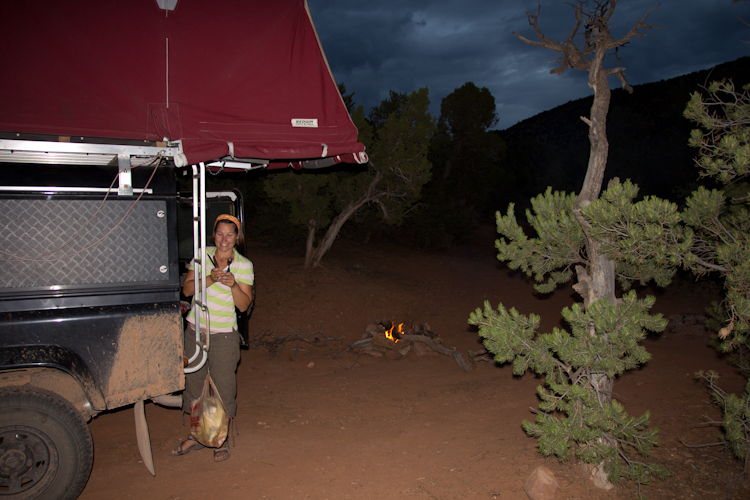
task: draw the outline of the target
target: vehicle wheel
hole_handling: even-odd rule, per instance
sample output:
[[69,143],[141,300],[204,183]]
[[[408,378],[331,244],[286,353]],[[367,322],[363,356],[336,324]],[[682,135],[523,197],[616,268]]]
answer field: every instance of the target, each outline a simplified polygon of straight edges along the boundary
[[93,461],[93,443],[89,429],[81,414],[66,400],[49,391],[22,386],[18,387],[8,387],[0,389],[0,498],[16,500],[38,499],[51,500],[74,500],[79,496],[88,479]]

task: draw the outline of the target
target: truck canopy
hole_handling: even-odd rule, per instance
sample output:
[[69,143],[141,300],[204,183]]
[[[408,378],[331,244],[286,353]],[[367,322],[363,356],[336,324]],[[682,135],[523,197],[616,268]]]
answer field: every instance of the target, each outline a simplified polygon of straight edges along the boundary
[[223,159],[259,159],[276,166],[303,165],[305,160],[328,159],[327,163],[368,161],[362,144],[357,141],[357,131],[340,96],[312,22],[306,0],[136,0],[124,1],[78,0],[71,2],[41,0],[1,2],[0,15],[5,24],[0,34],[5,72],[0,84],[3,105],[0,114],[0,132],[83,138],[177,143],[180,153],[174,157],[178,166]]

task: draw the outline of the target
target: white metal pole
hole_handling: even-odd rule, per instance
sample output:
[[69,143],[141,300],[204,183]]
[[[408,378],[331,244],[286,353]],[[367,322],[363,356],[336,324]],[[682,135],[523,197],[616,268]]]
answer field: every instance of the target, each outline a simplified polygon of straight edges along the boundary
[[188,360],[188,365],[194,361],[202,353],[202,359],[196,366],[183,369],[186,374],[195,372],[201,369],[207,360],[209,336],[207,331],[205,346],[200,339],[201,324],[200,315],[205,314],[208,322],[208,312],[206,304],[206,268],[205,263],[206,259],[205,216],[206,193],[205,184],[205,167],[202,162],[199,166],[193,165],[193,239],[194,273],[194,306],[189,314],[194,314],[194,320],[196,340],[196,351]]

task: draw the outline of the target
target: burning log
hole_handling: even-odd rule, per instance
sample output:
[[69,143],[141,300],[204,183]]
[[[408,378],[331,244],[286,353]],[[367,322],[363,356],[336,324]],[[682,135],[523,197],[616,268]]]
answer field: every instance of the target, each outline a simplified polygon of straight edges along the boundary
[[402,355],[406,355],[409,351],[411,347],[411,343],[409,340],[405,341],[403,339],[403,335],[398,341],[398,342],[391,339],[384,335],[375,334],[371,339],[372,345],[377,346],[384,347],[391,350],[399,352]]

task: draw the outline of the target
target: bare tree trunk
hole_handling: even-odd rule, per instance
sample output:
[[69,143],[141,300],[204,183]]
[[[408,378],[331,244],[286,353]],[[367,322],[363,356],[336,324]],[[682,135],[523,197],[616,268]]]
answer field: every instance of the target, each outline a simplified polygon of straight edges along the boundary
[[309,269],[311,265],[313,256],[314,245],[314,241],[316,230],[315,224],[313,220],[308,221],[308,234],[306,244],[306,249],[304,265],[304,269]]
[[[575,205],[575,214],[582,226],[585,236],[589,270],[578,272],[579,281],[574,287],[580,294],[583,289],[584,305],[587,309],[592,302],[606,298],[611,304],[616,305],[615,286],[615,263],[600,253],[600,242],[591,237],[588,224],[580,213],[580,209],[598,198],[601,190],[608,157],[608,141],[606,133],[606,122],[611,96],[606,74],[602,69],[602,60],[605,54],[598,51],[589,71],[589,84],[595,94],[589,119],[581,118],[589,125],[590,154],[587,171],[582,188]],[[589,376],[589,383],[596,394],[600,406],[611,405],[614,379],[603,373],[591,372]],[[598,488],[610,490],[613,486],[603,468],[603,463],[590,467],[589,472],[592,480]],[[593,324],[588,327],[590,336],[608,336],[608,332],[597,332]]]
[[451,157],[445,162],[444,166],[443,179],[444,181],[448,179],[450,174],[451,168],[452,168],[453,158]]
[[[578,273],[579,282],[586,291],[583,297],[586,308],[594,301],[606,298],[611,304],[616,305],[615,286],[615,263],[600,253],[600,242],[590,237],[589,224],[580,216],[580,209],[598,198],[601,190],[608,157],[608,141],[606,133],[606,122],[611,96],[606,73],[602,68],[603,52],[598,51],[589,71],[589,84],[595,94],[589,119],[583,119],[589,125],[590,154],[586,176],[575,206],[576,216],[581,223],[585,234],[589,265],[587,273]],[[613,380],[605,375],[594,374],[590,381],[598,396],[600,404],[611,404]],[[606,332],[596,332],[592,324],[590,335],[606,335]]]
[[[614,263],[599,252],[600,243],[590,236],[589,225],[580,214],[581,208],[586,206],[599,197],[601,190],[608,157],[608,142],[606,132],[606,122],[611,94],[605,72],[592,70],[589,76],[589,83],[594,92],[594,98],[590,119],[582,118],[589,125],[590,155],[587,170],[583,185],[575,204],[575,214],[582,226],[586,239],[586,243],[589,265],[587,272],[585,287],[588,291],[584,294],[579,290],[583,298],[586,308],[593,300],[608,299],[612,305],[616,305]],[[579,271],[579,282],[583,276]],[[601,68],[596,63],[593,68]]]
[[[317,267],[325,254],[329,251],[345,222],[364,205],[377,199],[379,195],[375,195],[375,188],[382,178],[382,175],[378,172],[362,196],[348,205],[335,217],[318,246],[310,251],[312,244],[308,237],[308,250],[305,261],[305,269],[312,267]],[[309,260],[307,255],[310,256]]]

